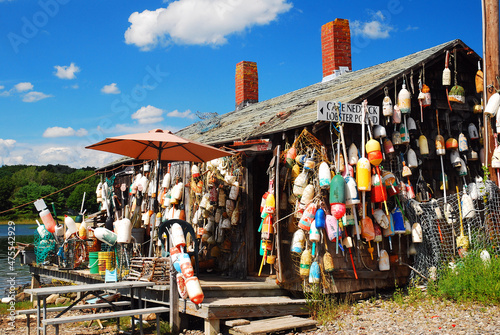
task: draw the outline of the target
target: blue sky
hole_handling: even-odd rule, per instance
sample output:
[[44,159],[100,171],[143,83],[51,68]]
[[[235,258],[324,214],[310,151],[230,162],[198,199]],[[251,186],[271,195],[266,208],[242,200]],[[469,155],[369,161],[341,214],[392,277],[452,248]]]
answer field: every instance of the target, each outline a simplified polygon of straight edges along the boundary
[[337,18],[349,19],[351,29],[353,71],[398,58],[458,38],[482,56],[481,1],[460,1],[456,2],[401,0],[378,1],[286,0],[211,0],[141,1],[119,0],[98,1],[64,0],[0,0],[0,109],[1,113],[0,152],[0,165],[29,164],[63,164],[75,167],[104,165],[118,156],[83,148],[107,137],[161,128],[175,131],[200,120],[195,112],[223,114],[234,110],[235,100],[234,80],[236,64],[243,60],[257,62],[259,77],[259,99],[262,101],[322,81],[320,32],[322,25]]

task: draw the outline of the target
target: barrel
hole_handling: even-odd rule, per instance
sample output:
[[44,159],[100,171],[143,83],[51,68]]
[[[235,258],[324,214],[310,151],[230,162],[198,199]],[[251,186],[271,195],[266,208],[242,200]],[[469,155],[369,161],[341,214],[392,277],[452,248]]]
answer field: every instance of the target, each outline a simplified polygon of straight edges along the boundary
[[115,266],[114,252],[102,251],[98,253],[98,271],[100,275],[105,275],[106,271],[106,270],[110,271],[114,270]]
[[89,264],[90,274],[98,274],[99,272],[98,253],[100,252],[89,252]]

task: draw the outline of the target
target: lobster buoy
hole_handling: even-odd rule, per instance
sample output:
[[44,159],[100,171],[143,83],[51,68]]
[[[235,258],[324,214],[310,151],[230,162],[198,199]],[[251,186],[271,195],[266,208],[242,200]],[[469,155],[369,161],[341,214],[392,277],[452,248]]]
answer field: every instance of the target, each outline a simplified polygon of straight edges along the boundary
[[422,134],[423,135],[420,135],[418,143],[419,143],[419,147],[420,153],[422,156],[426,156],[429,155],[429,150],[427,138]]
[[293,189],[293,194],[297,196],[301,196],[304,190],[307,185],[307,176],[308,178],[307,172],[304,168],[303,170],[295,179]]
[[349,158],[348,163],[349,161],[349,165],[356,165],[358,161],[358,150],[355,144],[353,143],[351,143],[348,154]]
[[363,157],[358,160],[356,170],[356,180],[357,186],[359,191],[370,191],[371,189],[371,167],[370,163],[367,158]]
[[500,106],[500,95],[497,91],[489,98],[486,106],[484,112],[487,116],[494,117],[497,113]]
[[393,226],[394,232],[395,233],[400,234],[404,234],[406,230],[404,224],[404,219],[402,213],[398,207],[396,206],[392,212],[393,221],[394,227]]
[[312,256],[310,248],[303,251],[303,252],[300,259],[300,263],[299,268],[300,266],[299,272],[300,276],[305,278],[309,276],[311,263],[312,263]]
[[320,207],[316,210],[315,217],[315,224],[317,229],[323,229],[325,228],[326,216],[325,211],[323,210],[324,209]]
[[412,239],[413,243],[422,243],[423,241],[423,235],[422,228],[420,224],[420,223],[417,222],[412,225]]
[[314,243],[316,243],[320,241],[321,236],[319,231],[316,225],[316,221],[314,219],[310,227],[309,234],[309,240]]
[[330,203],[332,215],[335,215],[336,219],[340,219],[345,213],[345,181],[340,174],[336,174],[331,180],[330,191]]
[[382,103],[383,111],[383,115],[388,118],[393,115],[393,105],[392,101],[389,96],[389,92],[387,88],[388,87],[384,88],[385,96]]
[[458,148],[460,152],[464,152],[468,151],[468,146],[467,139],[463,133],[460,133],[459,135],[458,144]]
[[200,172],[197,164],[193,164],[191,168],[191,174],[193,178],[196,178],[200,177]]
[[379,270],[382,271],[389,271],[390,269],[390,265],[389,256],[386,250],[382,249],[380,252],[380,256],[378,266],[379,264]]
[[300,229],[299,229],[294,232],[292,239],[291,248],[291,252],[300,254],[304,250],[305,240],[305,235],[304,230]]
[[356,182],[354,178],[350,176],[346,176],[345,179],[345,201],[346,205],[352,205],[359,204],[361,201],[359,197],[359,193],[358,191]]
[[316,284],[320,282],[320,277],[321,279],[320,273],[320,269],[319,265],[317,261],[312,262],[312,263],[310,267],[309,276],[309,283]]
[[327,235],[328,239],[331,241],[335,241],[339,232],[338,221],[334,216],[330,215],[326,215],[326,219],[325,228]]
[[306,231],[309,231],[313,220],[314,220],[315,214],[317,209],[317,205],[313,202],[311,202],[306,208],[299,221],[298,226],[302,229]]
[[331,174],[330,169],[327,163],[323,161],[324,162],[320,162],[318,176],[319,174],[319,184],[321,189],[328,189],[330,188],[331,178]]
[[312,184],[308,184],[303,191],[300,201],[303,205],[307,205],[311,202],[314,197],[314,187]]
[[197,305],[201,304],[204,298],[204,295],[201,286],[197,277],[196,276],[192,276],[192,277],[185,279],[185,283],[189,297],[192,302]]
[[370,139],[366,144],[365,146],[369,162],[373,165],[376,166],[380,165],[383,159],[383,156],[381,152],[381,147],[379,142],[373,139]]
[[269,193],[267,197],[266,198],[264,210],[264,213],[270,214],[274,214],[275,210],[275,198],[273,193]]
[[372,186],[371,188],[371,192],[372,202],[377,203],[387,201],[387,192],[386,188],[383,184],[380,177],[377,173],[373,173],[371,179]]
[[270,240],[272,234],[274,233],[274,229],[272,219],[272,215],[267,215],[266,218],[264,218],[261,231],[261,239],[264,240]]
[[402,114],[410,114],[411,110],[411,97],[409,92],[406,88],[406,86],[405,82],[403,82],[402,87],[398,95],[398,105],[400,110]]
[[288,168],[292,168],[293,167],[295,163],[295,159],[297,155],[296,148],[293,146],[287,151],[286,156],[286,165]]
[[383,146],[385,154],[390,155],[394,153],[395,151],[392,141],[387,137],[386,136],[383,140]]

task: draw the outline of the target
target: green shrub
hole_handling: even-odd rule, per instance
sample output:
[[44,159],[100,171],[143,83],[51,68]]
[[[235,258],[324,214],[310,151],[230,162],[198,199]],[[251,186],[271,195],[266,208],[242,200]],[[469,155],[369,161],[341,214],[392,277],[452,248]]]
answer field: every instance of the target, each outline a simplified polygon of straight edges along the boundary
[[[448,264],[441,269],[439,274],[439,278],[437,282],[431,282],[428,288],[429,293],[436,297],[445,298],[460,302],[477,302],[485,304],[500,304],[500,258],[493,256],[489,262],[483,261],[480,256],[480,251],[470,251],[466,257],[457,260]],[[490,252],[491,256],[495,254]]]

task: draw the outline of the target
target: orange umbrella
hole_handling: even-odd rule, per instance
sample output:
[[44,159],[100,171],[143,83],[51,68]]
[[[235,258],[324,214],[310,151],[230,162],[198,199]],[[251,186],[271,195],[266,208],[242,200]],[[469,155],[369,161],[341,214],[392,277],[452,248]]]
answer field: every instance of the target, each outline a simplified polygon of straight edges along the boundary
[[[188,140],[174,134],[168,130],[154,129],[146,133],[139,133],[107,138],[99,142],[86,147],[88,149],[97,150],[119,154],[134,158],[140,160],[157,160],[156,170],[157,182],[156,189],[159,190],[159,164],[161,160],[170,161],[181,161],[202,162],[229,155],[231,154],[225,151],[208,145],[193,141]],[[154,209],[158,208],[155,196],[154,205]]]
[[202,162],[211,160],[216,158],[230,155],[230,153],[212,146],[189,140],[180,137],[167,130],[155,129],[145,133],[139,133],[107,138],[99,142],[86,147],[86,148],[119,154],[141,160],[148,160],[152,159],[170,161],[179,161]]

